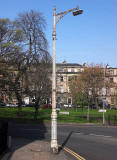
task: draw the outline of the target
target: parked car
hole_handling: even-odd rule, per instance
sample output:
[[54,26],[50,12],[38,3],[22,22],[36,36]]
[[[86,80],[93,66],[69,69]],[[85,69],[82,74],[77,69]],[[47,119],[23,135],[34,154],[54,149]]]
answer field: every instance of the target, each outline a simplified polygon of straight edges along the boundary
[[17,107],[18,105],[17,104],[10,103],[5,105],[7,106],[5,107]]
[[3,102],[0,102],[0,107],[5,107],[7,105]]
[[52,108],[52,105],[50,104],[46,105],[48,104],[45,104],[40,107],[45,108]]
[[67,106],[70,108],[72,108],[72,105],[70,104]]
[[72,108],[82,108],[82,106],[78,105],[72,105]]
[[95,104],[94,103],[91,107],[91,109],[96,109],[97,108]]
[[22,107],[26,107],[28,105],[24,103],[23,102]]
[[67,108],[72,108],[72,105],[70,104],[64,104],[64,107],[66,108],[69,107]]
[[69,107],[68,104],[64,104],[65,109],[66,108]]
[[117,110],[117,107],[116,106],[112,106],[111,105],[110,110]]
[[83,106],[83,108],[88,108],[88,106]]

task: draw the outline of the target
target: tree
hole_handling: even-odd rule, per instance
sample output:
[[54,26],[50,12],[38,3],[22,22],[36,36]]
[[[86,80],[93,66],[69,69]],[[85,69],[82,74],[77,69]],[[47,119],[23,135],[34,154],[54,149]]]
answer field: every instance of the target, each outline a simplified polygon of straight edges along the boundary
[[97,104],[99,100],[99,97],[102,91],[101,91],[103,87],[104,81],[104,71],[102,65],[96,65],[92,64],[90,65],[86,68],[84,68],[84,72],[82,72],[78,78],[76,80],[74,79],[71,84],[71,94],[73,98],[73,102],[76,102],[75,98],[76,99],[83,94],[84,96],[85,94],[84,98],[86,99],[85,97],[89,97],[88,98],[90,105],[94,104],[98,105]]
[[[18,103],[18,115],[21,115],[22,107],[22,98],[24,97],[24,93],[26,95],[32,95],[31,89],[31,86],[27,85],[31,82],[32,87],[33,83],[29,80],[31,80],[31,75],[33,72],[33,76],[35,72],[35,77],[37,77],[35,80],[38,79],[37,74],[41,70],[43,60],[46,62],[46,67],[50,62],[51,58],[48,52],[48,46],[46,38],[44,32],[46,24],[44,19],[41,13],[36,12],[32,10],[29,12],[19,14],[15,21],[11,22],[8,20],[5,21],[5,28],[3,24],[3,30],[5,30],[5,32],[3,32],[5,36],[0,36],[5,38],[3,39],[5,40],[1,40],[1,54],[0,52],[1,57],[5,60],[5,63],[7,70],[2,70],[2,73],[7,77],[5,80],[7,92],[8,94],[8,89],[10,86],[10,93],[14,93],[17,99]],[[13,29],[10,30],[7,23],[10,23],[12,27],[11,28]],[[11,39],[7,40],[9,37],[9,35],[7,39],[7,34],[8,36],[10,32]],[[14,77],[12,77],[11,70],[15,73]],[[39,82],[40,83],[45,78],[41,78]],[[49,81],[46,81],[46,84],[50,84]],[[40,75],[43,77],[44,75],[45,74]],[[38,72],[37,73],[37,68],[38,68]],[[48,69],[50,68],[46,68],[46,70]],[[31,73],[30,75],[29,77],[29,73]]]
[[21,107],[20,107],[22,104],[22,98],[24,90],[23,88],[22,90],[22,80],[26,72],[26,67],[24,63],[25,57],[23,53],[22,54],[17,52],[17,53],[14,54],[13,58],[10,57],[11,55],[10,53],[9,59],[5,60],[4,65],[4,69],[2,66],[1,75],[2,73],[2,78],[0,82],[2,90],[3,90],[9,99],[13,100],[15,96],[18,102],[18,114],[20,117],[21,113]]
[[[51,96],[51,89],[52,91],[50,76],[50,69],[48,68],[51,68],[51,59],[50,62],[45,60],[47,59],[43,58],[41,61],[36,64],[36,63],[32,66],[28,75],[29,77],[28,76],[29,81],[28,81],[27,85],[31,87],[28,87],[28,93],[30,93],[30,97],[34,98],[35,115],[34,118],[37,119],[38,111],[39,106],[49,100],[50,100]],[[49,61],[49,56],[48,59]]]
[[115,103],[117,106],[117,90],[115,93]]
[[45,20],[41,13],[32,10],[28,13],[29,12],[24,13],[20,13],[18,17],[15,22],[17,26],[21,31],[22,29],[24,39],[23,44],[27,46],[25,49],[26,54],[27,52],[26,63],[28,68],[24,78],[26,83],[25,84],[26,90],[26,94],[33,97],[34,95],[35,97],[35,115],[37,115],[38,109],[38,103],[40,104],[42,100],[43,99],[47,98],[49,93],[50,93],[51,84],[49,78],[49,71],[51,60],[51,58],[48,52],[48,45],[44,32],[46,24]]
[[[22,45],[24,45],[24,49],[27,54],[28,54],[28,59],[26,60],[30,61],[28,63],[32,62],[31,61],[31,60],[35,60],[35,57],[37,57],[37,55],[43,56],[43,54],[47,52],[48,45],[47,40],[45,36],[45,35],[44,31],[46,26],[46,22],[43,16],[40,12],[37,12],[33,10],[29,11],[31,12],[20,13],[16,19],[15,22],[16,26],[23,32],[24,41],[23,41]],[[25,47],[26,46],[28,47]]]
[[73,100],[73,104],[77,106],[79,105],[83,107],[84,106],[88,104],[87,92],[85,84],[82,80],[81,77],[75,78],[77,77],[73,78],[70,85],[72,98]]
[[[0,73],[2,76],[2,78],[0,80],[0,85],[2,89],[2,92],[8,96],[6,97],[12,98],[15,93],[15,95],[20,105],[22,103],[21,92],[19,85],[21,78],[24,73],[24,63],[25,55],[22,51],[22,47],[20,46],[20,42],[23,40],[22,33],[19,29],[17,29],[13,22],[12,22],[8,19],[0,19],[0,57],[0,63],[2,66],[0,69]],[[18,108],[20,108],[19,106]]]
[[20,30],[16,28],[13,22],[8,19],[0,19],[0,58],[1,56],[3,60],[3,57],[6,61],[6,55],[8,59],[9,55],[15,53],[17,51],[21,50],[20,43],[21,42],[23,37],[22,38],[22,34]]

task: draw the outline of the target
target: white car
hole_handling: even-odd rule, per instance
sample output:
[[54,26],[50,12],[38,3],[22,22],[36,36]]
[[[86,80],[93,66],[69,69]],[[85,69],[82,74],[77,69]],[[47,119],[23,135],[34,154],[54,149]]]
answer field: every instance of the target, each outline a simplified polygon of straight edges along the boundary
[[72,108],[72,105],[71,104],[67,105],[71,108]]
[[19,105],[10,103],[5,105],[7,106],[5,107],[17,107]]
[[64,104],[64,107],[68,107],[71,108],[73,106],[71,104],[67,105],[69,104]]

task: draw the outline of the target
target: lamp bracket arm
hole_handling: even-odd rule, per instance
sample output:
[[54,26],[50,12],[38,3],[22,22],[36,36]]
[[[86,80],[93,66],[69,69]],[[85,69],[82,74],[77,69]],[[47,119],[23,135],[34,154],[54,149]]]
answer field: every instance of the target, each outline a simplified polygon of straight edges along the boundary
[[73,10],[78,10],[79,9],[78,5],[77,7],[63,12],[61,12],[57,14],[56,15],[56,25],[60,20],[62,18],[69,13],[75,11]]

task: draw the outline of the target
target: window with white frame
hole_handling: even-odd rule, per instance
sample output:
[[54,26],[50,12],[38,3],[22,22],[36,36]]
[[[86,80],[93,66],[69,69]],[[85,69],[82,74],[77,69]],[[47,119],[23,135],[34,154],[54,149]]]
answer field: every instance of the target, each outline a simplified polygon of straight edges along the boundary
[[35,87],[36,86],[32,85],[32,91],[34,91]]
[[84,70],[84,68],[81,68],[80,71],[83,72]]
[[70,93],[70,87],[68,85],[68,93]]
[[110,95],[114,95],[114,88],[110,88]]
[[100,89],[98,87],[97,89],[97,95],[101,94],[100,93]]
[[64,91],[64,87],[62,86],[60,86],[60,92],[63,93]]
[[106,94],[106,88],[104,86],[102,89],[102,95],[105,96]]
[[113,75],[113,70],[110,70],[110,75]]
[[92,88],[89,88],[89,89],[88,93],[90,97],[92,94]]
[[78,69],[76,68],[74,68],[74,72],[78,72]]
[[71,68],[68,68],[68,72],[71,72]]

